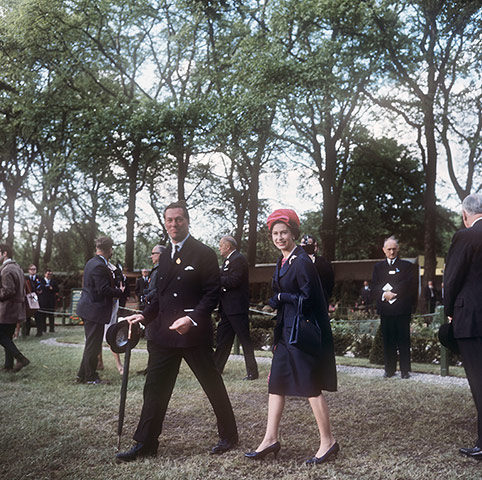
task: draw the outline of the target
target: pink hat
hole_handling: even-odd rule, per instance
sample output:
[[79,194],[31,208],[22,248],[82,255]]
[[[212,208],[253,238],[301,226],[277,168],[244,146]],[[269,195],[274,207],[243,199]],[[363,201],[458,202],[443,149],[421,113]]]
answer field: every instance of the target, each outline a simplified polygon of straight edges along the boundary
[[271,233],[273,226],[277,223],[281,222],[285,224],[289,227],[295,238],[298,238],[300,234],[300,221],[298,216],[294,210],[290,209],[278,209],[271,213],[267,219],[267,225],[270,233]]

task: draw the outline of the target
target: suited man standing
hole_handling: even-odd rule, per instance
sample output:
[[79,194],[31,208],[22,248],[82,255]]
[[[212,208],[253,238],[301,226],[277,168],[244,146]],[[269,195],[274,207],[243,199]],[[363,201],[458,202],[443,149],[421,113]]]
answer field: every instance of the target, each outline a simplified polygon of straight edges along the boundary
[[429,280],[426,287],[425,288],[424,295],[427,307],[428,314],[429,313],[434,313],[437,300],[438,300],[438,292],[435,288],[432,280]]
[[42,315],[43,319],[42,324],[46,330],[46,320],[49,319],[49,332],[52,333],[55,331],[55,310],[58,292],[60,291],[56,280],[52,278],[52,272],[50,269],[46,269],[44,277],[41,280],[41,291],[38,296],[39,300],[40,308],[44,312],[38,312],[38,315]]
[[372,280],[372,291],[377,304],[377,311],[380,315],[384,349],[385,377],[389,378],[395,375],[397,359],[397,348],[399,353],[401,375],[402,379],[409,379],[411,370],[410,353],[410,324],[412,308],[416,299],[416,288],[412,263],[399,258],[399,247],[398,240],[392,235],[384,241],[383,251],[387,259],[374,265]]
[[[26,303],[26,320],[22,328],[22,336],[29,336],[32,325],[32,319],[34,319],[37,331],[36,334],[37,337],[42,336],[43,331],[45,330],[45,320],[42,314],[41,314],[36,310],[31,310]],[[28,274],[25,278],[25,289],[26,293],[35,293],[39,296],[42,290],[42,285],[40,277],[37,274],[37,266],[31,263],[28,268]]]
[[157,291],[157,295],[142,313],[126,317],[130,323],[142,322],[147,325],[148,367],[144,389],[144,400],[140,419],[134,436],[135,444],[131,449],[116,455],[119,461],[129,462],[141,457],[156,455],[163,422],[182,360],[186,361],[206,393],[215,413],[220,440],[211,450],[211,454],[221,454],[232,448],[238,441],[238,433],[232,407],[221,376],[215,366],[212,347],[213,333],[211,315],[219,300],[220,288],[220,279],[218,263],[214,251],[191,236],[189,232],[189,214],[183,202],[176,202],[167,206],[164,212],[165,225],[170,239],[170,245],[160,258]]
[[231,236],[223,236],[219,243],[219,249],[224,261],[221,267],[221,294],[219,308],[221,320],[217,328],[217,338],[214,358],[217,369],[222,373],[230,353],[236,334],[243,348],[247,374],[244,380],[254,380],[258,378],[258,369],[250,336],[249,325],[249,269],[247,261],[243,255],[237,251],[237,241]]
[[124,290],[124,286],[115,287],[113,274],[108,266],[108,261],[112,254],[113,240],[108,237],[101,237],[96,240],[96,255],[87,262],[84,268],[82,293],[77,306],[77,313],[82,319],[84,323],[85,339],[85,345],[81,364],[77,376],[77,383],[83,383],[96,385],[110,382],[100,379],[97,372],[98,356],[101,351],[105,325],[109,323],[112,313],[114,299],[119,298]]
[[148,288],[149,282],[149,271],[146,269],[141,269],[141,276],[136,280],[135,293],[137,297],[138,301],[138,305],[139,309],[143,309],[144,305],[144,291]]
[[148,285],[147,289],[144,291],[145,299],[145,303],[150,303],[154,298],[156,296],[157,290],[158,273],[160,256],[166,251],[166,247],[162,245],[157,245],[152,248],[151,254],[151,259],[153,263],[153,267],[149,274]]
[[453,325],[453,332],[462,356],[463,364],[477,411],[477,442],[473,448],[461,448],[460,453],[470,457],[482,460],[482,309],[481,305],[482,291],[482,194],[472,194],[463,199],[462,208],[463,221],[466,228],[455,233],[447,256],[444,274],[444,303],[445,313]]

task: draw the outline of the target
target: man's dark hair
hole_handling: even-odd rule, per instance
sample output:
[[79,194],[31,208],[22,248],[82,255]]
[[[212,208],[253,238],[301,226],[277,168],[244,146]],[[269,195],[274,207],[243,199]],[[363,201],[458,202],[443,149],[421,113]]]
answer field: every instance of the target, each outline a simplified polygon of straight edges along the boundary
[[108,252],[113,246],[113,240],[109,237],[103,236],[96,239],[95,244],[96,249],[103,252]]
[[8,258],[12,258],[13,256],[13,250],[11,246],[6,244],[0,244],[0,253],[2,253],[6,252]]
[[188,221],[189,223],[189,215],[186,204],[184,201],[177,201],[168,205],[164,210],[164,217],[165,219],[167,210],[171,209],[175,209],[177,208],[182,209],[184,216]]

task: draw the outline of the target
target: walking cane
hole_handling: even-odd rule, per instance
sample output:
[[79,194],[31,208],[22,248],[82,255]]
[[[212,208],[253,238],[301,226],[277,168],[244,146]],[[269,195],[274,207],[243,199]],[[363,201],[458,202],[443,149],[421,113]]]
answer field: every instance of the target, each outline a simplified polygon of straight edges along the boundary
[[117,323],[110,326],[106,335],[106,339],[110,346],[112,351],[116,353],[125,353],[120,399],[117,433],[118,435],[118,442],[117,449],[120,450],[120,446],[125,413],[125,409],[129,371],[131,351],[138,343],[140,336],[140,328],[138,324],[129,324],[126,320],[122,320]]

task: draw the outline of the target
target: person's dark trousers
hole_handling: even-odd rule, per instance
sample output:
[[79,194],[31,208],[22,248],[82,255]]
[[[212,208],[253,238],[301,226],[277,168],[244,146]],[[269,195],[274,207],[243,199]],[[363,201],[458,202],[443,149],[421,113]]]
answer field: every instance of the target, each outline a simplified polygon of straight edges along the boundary
[[0,324],[0,345],[2,345],[5,350],[5,363],[4,367],[7,369],[13,368],[14,364],[14,359],[22,356],[21,352],[18,349],[13,341],[13,336],[15,331],[16,325],[14,324]]
[[45,314],[37,311],[35,314],[35,322],[37,331],[36,336],[41,336],[44,331],[46,331],[45,320]]
[[22,329],[21,327],[22,336],[29,336],[32,325],[32,317],[27,316],[25,322],[22,323]]
[[[150,445],[156,442],[162,430],[162,426],[168,405],[176,380],[183,357],[199,382],[207,396],[213,408],[217,421],[218,434],[221,439],[226,439],[234,442],[238,440],[237,428],[231,404],[221,376],[214,364],[212,348],[204,346],[185,348],[163,348],[149,340],[147,344],[149,355],[148,365],[144,391],[144,400],[141,415],[138,426],[133,438],[137,442]],[[197,443],[194,437],[191,442]]]
[[101,351],[104,332],[104,324],[86,321],[84,324],[85,340],[85,345],[82,359],[79,371],[78,372],[78,381],[82,383],[97,380],[99,377],[97,372],[98,356]]
[[47,321],[48,319],[49,331],[51,333],[55,331],[55,318],[54,313],[45,313],[44,316],[45,319],[44,320],[45,332],[46,330]]
[[236,334],[242,346],[248,376],[258,377],[258,369],[250,336],[249,325],[249,317],[246,315],[232,315],[228,316],[222,312],[220,321],[217,327],[216,343],[216,350],[214,356],[214,361],[219,372],[222,373],[231,351],[235,336]]
[[456,339],[462,356],[463,364],[477,411],[477,420],[478,438],[477,445],[482,447],[482,337],[476,337],[472,338]]
[[399,353],[400,369],[403,375],[411,371],[410,350],[410,323],[411,315],[389,316],[385,315],[381,317],[381,325],[383,340],[384,351],[385,371],[388,375],[392,375],[396,373],[397,355],[397,348]]

